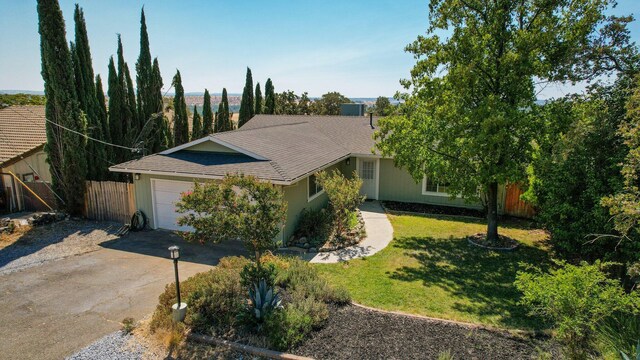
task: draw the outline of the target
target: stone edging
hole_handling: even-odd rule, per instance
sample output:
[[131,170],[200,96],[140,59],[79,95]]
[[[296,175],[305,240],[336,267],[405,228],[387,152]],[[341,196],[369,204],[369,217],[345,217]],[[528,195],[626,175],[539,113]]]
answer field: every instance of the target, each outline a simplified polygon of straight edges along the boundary
[[212,345],[228,347],[238,351],[249,353],[253,355],[267,357],[272,359],[293,360],[313,360],[312,358],[286,353],[276,351],[238,343],[226,340],[218,339],[210,336],[193,333],[188,334],[188,339]]

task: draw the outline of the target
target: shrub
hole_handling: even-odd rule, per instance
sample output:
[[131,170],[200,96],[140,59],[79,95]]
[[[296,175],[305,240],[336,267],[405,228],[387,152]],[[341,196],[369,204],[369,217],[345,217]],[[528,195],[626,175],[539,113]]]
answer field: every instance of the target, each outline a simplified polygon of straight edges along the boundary
[[591,265],[583,262],[579,267],[558,261],[558,269],[552,269],[547,275],[539,269],[530,267],[528,272],[519,272],[515,285],[523,294],[520,303],[530,308],[532,314],[540,315],[553,322],[556,328],[558,338],[565,346],[565,355],[571,359],[585,359],[594,349],[594,335],[598,324],[616,312],[629,313],[635,311],[637,300],[636,294],[626,294],[619,281],[608,278],[603,269],[612,264],[597,262]]
[[176,204],[176,208],[179,213],[185,214],[178,219],[178,224],[182,226],[190,226],[194,228],[195,232],[182,232],[181,235],[187,240],[203,242],[218,242],[224,239],[231,239],[238,238],[242,240],[249,251],[255,255],[256,262],[260,262],[261,255],[266,251],[272,249],[276,246],[275,238],[281,230],[282,226],[286,219],[286,211],[287,205],[284,199],[282,191],[277,187],[251,176],[237,175],[227,175],[221,181],[202,184],[195,182],[193,190],[182,195],[182,199]]
[[350,302],[350,297],[346,289],[338,287],[334,287],[318,274],[317,270],[308,263],[298,258],[288,258],[289,267],[280,271],[277,278],[276,284],[295,296],[301,296],[307,298],[311,298],[325,303],[346,304]]
[[321,302],[315,301],[310,297],[305,299],[297,299],[289,304],[283,309],[274,312],[269,315],[265,323],[264,332],[268,339],[271,347],[280,350],[287,350],[294,347],[303,341],[309,334],[312,330],[320,328],[324,323],[328,317],[328,310],[327,305]]
[[323,171],[316,174],[317,181],[324,189],[328,197],[337,236],[341,234],[345,231],[349,229],[349,218],[350,214],[356,211],[358,206],[364,201],[364,197],[359,194],[362,185],[362,181],[355,170],[350,180],[346,178],[338,171],[334,170],[331,174]]
[[[240,257],[224,257],[216,267],[207,272],[197,274],[182,282],[180,288],[182,297],[189,306],[188,316],[184,321],[195,330],[201,332],[210,332],[212,327],[228,327],[233,326],[237,314],[242,310],[246,296],[246,289],[241,285],[240,272],[243,267],[250,262],[247,258]],[[158,329],[170,329],[174,327],[171,307],[176,301],[175,284],[168,284],[159,298],[159,303],[152,317],[150,328],[153,333]]]
[[275,284],[277,273],[276,265],[272,262],[265,262],[260,267],[255,263],[251,262],[244,266],[240,274],[241,282],[244,287],[249,289],[262,280],[264,280],[269,287],[273,287]]
[[304,208],[300,215],[295,233],[299,237],[306,237],[310,243],[317,244],[322,244],[326,242],[332,230],[332,220],[331,213],[324,208],[317,210]]

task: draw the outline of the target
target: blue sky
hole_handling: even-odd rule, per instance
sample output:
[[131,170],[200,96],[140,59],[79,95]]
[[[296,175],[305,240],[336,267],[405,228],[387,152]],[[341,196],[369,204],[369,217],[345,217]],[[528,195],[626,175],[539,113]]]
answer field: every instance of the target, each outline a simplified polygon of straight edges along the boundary
[[[245,68],[251,67],[254,79],[263,85],[268,77],[272,78],[277,91],[294,90],[297,94],[307,90],[311,96],[318,96],[328,91],[338,91],[350,97],[392,96],[400,88],[399,79],[407,77],[414,61],[411,55],[404,52],[403,48],[426,30],[428,23],[428,0],[379,1],[281,1],[137,1],[127,0],[93,1],[72,1],[60,0],[68,30],[67,39],[73,39],[73,9],[76,2],[84,8],[95,71],[106,79],[108,58],[116,52],[116,33],[122,34],[126,61],[133,67],[139,51],[139,19],[141,6],[145,5],[152,55],[158,57],[165,84],[169,84],[176,69],[180,69],[186,92],[203,91],[205,87],[214,92],[220,92],[223,86],[231,93],[240,93],[244,84]],[[0,0],[0,24],[4,30],[0,34],[3,52],[0,58],[0,89],[42,90],[36,8],[35,1]],[[615,14],[640,13],[640,0],[621,0]],[[582,87],[549,86],[540,94],[541,98],[556,96]],[[640,25],[638,21],[631,28],[634,41],[640,39]]]

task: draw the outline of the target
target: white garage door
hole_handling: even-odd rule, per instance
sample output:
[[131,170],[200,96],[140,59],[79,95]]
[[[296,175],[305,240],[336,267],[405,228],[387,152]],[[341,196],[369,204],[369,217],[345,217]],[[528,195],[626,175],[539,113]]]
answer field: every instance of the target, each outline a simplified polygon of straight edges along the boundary
[[175,203],[180,200],[182,193],[191,189],[194,183],[189,182],[151,179],[151,183],[153,195],[155,227],[158,228],[173,230],[193,230],[189,227],[181,226],[177,226],[177,219],[181,214],[176,212]]

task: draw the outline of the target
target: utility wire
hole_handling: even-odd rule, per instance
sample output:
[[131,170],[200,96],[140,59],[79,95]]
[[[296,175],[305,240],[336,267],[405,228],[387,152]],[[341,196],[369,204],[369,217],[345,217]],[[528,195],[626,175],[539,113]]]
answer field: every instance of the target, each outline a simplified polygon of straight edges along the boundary
[[[110,146],[126,149],[136,153],[141,150],[138,148],[133,148],[116,144],[105,142],[105,141],[93,138],[87,135],[54,122],[50,120],[45,117],[45,121],[46,121],[54,125],[90,140],[91,140]],[[22,114],[13,109],[9,105],[8,109],[28,120],[35,124],[31,119],[29,119]],[[29,109],[26,106],[25,109],[35,116],[38,116]]]

